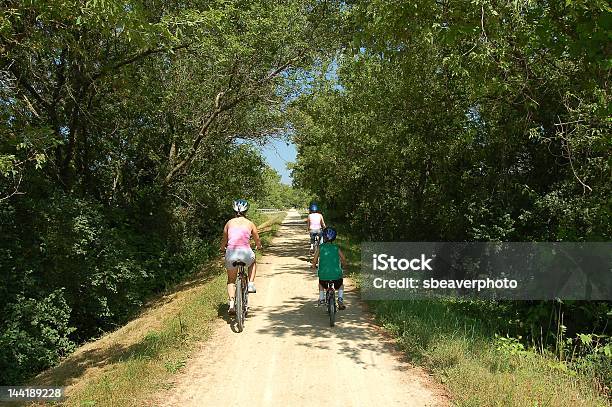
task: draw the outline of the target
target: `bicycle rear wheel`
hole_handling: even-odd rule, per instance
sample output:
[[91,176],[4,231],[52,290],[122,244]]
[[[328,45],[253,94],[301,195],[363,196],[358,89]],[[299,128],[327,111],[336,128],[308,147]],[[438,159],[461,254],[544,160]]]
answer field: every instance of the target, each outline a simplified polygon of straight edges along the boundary
[[244,290],[243,291],[244,299],[243,304],[244,314],[245,320],[248,313],[249,312],[248,299],[249,294],[248,287],[248,281],[246,277],[245,277],[243,282],[243,286]]
[[239,276],[236,281],[235,302],[236,320],[237,328],[238,332],[242,332],[244,328],[244,318],[245,314],[243,309],[244,307],[243,286],[243,282],[241,277]]
[[327,303],[329,318],[330,327],[334,327],[335,323],[336,309],[335,296],[334,292],[329,292],[328,295]]

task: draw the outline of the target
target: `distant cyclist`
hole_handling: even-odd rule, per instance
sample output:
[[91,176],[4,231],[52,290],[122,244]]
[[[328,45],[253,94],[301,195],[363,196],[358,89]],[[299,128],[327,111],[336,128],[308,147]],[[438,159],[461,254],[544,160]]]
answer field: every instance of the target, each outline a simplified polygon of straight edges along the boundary
[[251,235],[255,241],[257,249],[262,249],[261,242],[256,225],[245,217],[249,207],[248,202],[242,198],[233,202],[233,208],[235,213],[235,217],[227,222],[224,228],[221,244],[221,251],[225,253],[225,265],[228,274],[227,289],[229,299],[228,309],[230,313],[234,313],[235,289],[235,283],[238,269],[232,264],[237,261],[241,261],[245,263],[249,270],[248,292],[252,293],[256,292],[254,281],[256,273],[256,264],[255,255],[250,245]]
[[312,253],[314,250],[314,244],[316,236],[319,236],[319,240],[321,237],[321,233],[322,229],[326,227],[322,214],[320,212],[318,205],[315,203],[311,203],[309,209],[309,213],[307,221],[307,224],[310,236],[310,252]]
[[318,260],[319,265],[318,269],[319,285],[318,283],[319,295],[319,305],[325,304],[325,289],[328,283],[332,282],[338,293],[338,309],[343,310],[346,308],[343,297],[344,291],[342,266],[346,267],[346,259],[340,248],[334,242],[338,233],[333,228],[327,227],[322,231],[323,239],[323,243],[319,246],[319,250],[316,252],[312,261],[311,267],[315,268]]

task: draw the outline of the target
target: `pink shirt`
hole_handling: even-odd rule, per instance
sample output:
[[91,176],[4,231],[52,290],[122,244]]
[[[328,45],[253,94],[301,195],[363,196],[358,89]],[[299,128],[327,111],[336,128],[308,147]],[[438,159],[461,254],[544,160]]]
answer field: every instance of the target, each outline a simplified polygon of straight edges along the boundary
[[310,230],[316,230],[321,229],[322,223],[322,215],[318,213],[312,213],[308,215],[309,223],[310,221],[310,227],[309,225]]
[[228,243],[227,245],[228,249],[243,248],[250,248],[250,244],[251,230],[249,226],[237,225],[229,225],[228,228]]

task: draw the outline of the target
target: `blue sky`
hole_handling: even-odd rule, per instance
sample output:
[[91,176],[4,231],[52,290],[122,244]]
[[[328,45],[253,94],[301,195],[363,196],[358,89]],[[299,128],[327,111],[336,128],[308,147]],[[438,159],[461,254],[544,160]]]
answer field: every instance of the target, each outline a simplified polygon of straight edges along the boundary
[[[263,147],[255,145],[262,153],[269,165],[281,175],[281,182],[291,186],[292,180],[290,172],[287,168],[287,163],[295,162],[297,153],[295,145],[291,141],[287,133],[285,133],[277,138],[270,138]],[[307,72],[306,77],[302,78],[299,89],[296,93],[291,96],[290,99],[296,98],[303,92],[307,91],[312,85],[314,79],[312,75],[320,75],[320,73],[312,72]],[[329,65],[325,67],[326,70],[324,74],[327,80],[337,82],[337,74],[338,64],[334,59]],[[337,90],[343,88],[337,83],[334,85]]]
[[281,176],[281,181],[286,184],[291,185],[291,178],[289,170],[286,167],[288,162],[294,162],[296,158],[296,149],[294,144],[288,140],[278,139],[270,139],[261,149],[262,153],[269,165],[277,171]]
[[[290,172],[287,168],[287,164],[291,162],[295,162],[297,153],[296,148],[286,134],[278,138],[271,138],[263,147],[259,147],[268,164],[281,175],[281,182],[291,185],[292,181]],[[338,64],[335,59],[326,68],[325,77],[327,80],[336,82],[333,86],[337,89],[344,89],[337,83],[337,74]],[[312,86],[313,76],[306,77],[301,80],[301,87],[298,92],[290,97],[295,98],[302,92],[306,91]]]

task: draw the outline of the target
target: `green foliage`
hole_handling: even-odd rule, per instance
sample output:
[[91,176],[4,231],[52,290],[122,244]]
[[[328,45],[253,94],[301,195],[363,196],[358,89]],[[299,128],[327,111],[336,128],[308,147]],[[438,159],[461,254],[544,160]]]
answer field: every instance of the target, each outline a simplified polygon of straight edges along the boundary
[[357,1],[347,7],[349,34],[332,61],[304,74],[312,85],[292,105],[299,159],[293,173],[298,185],[313,191],[331,208],[346,215],[346,220],[366,238],[394,240],[509,240],[598,241],[611,239],[610,204],[610,102],[605,38],[609,37],[610,8],[599,3],[492,2],[468,3]]
[[41,298],[27,298],[21,295],[17,296],[14,301],[3,309],[1,323],[3,328],[0,334],[0,372],[0,381],[4,383],[15,383],[30,375],[32,370],[37,371],[47,368],[57,363],[61,357],[70,353],[76,345],[70,338],[75,329],[70,326],[69,320],[71,309],[66,302],[63,289],[58,289]]
[[274,170],[268,167],[264,169],[263,175],[264,179],[264,183],[262,187],[262,197],[258,199],[258,205],[263,208],[274,208],[278,209],[299,208],[305,208],[312,199],[312,195],[303,190],[281,183],[281,176]]
[[[13,384],[52,364],[75,345],[123,323],[150,293],[162,290],[192,272],[212,252],[233,198],[244,197],[265,206],[303,207],[315,194],[331,214],[339,214],[362,238],[388,240],[431,240],[606,241],[612,238],[609,74],[610,6],[604,1],[411,2],[365,1],[218,1],[160,2],[8,0],[0,13],[0,313],[0,384]],[[521,335],[525,344],[553,348],[560,361],[591,357],[594,365],[609,359],[608,304],[572,304],[526,303],[508,307],[510,337]],[[294,189],[283,185],[255,151],[236,140],[259,140],[286,128],[289,111],[298,151]],[[455,355],[464,348],[448,345]]]

